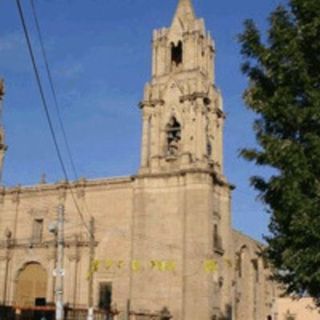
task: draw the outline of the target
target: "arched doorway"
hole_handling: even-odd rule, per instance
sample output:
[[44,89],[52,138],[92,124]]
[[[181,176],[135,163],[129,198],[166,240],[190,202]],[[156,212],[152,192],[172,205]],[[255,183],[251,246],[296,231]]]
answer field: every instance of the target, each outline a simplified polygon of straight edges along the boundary
[[23,307],[24,306],[34,306],[36,302],[36,299],[45,299],[47,291],[47,280],[48,278],[46,270],[38,263],[33,262],[25,265],[23,269],[19,273],[17,277],[15,297],[15,301],[16,305]]

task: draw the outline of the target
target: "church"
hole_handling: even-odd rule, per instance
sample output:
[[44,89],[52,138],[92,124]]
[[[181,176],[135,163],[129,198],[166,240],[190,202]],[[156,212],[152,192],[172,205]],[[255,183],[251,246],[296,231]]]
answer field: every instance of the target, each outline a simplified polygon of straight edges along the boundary
[[[60,205],[65,207],[64,240],[64,302],[70,306],[89,306],[92,300],[95,309],[106,308],[117,310],[116,320],[126,319],[126,310],[130,308],[130,320],[168,319],[179,320],[271,320],[274,303],[277,296],[277,286],[270,278],[270,269],[260,256],[261,244],[233,228],[231,221],[231,199],[233,187],[223,173],[223,131],[225,118],[222,96],[215,81],[215,44],[203,21],[196,16],[191,0],[179,0],[171,26],[154,31],[152,42],[152,78],[145,86],[140,108],[142,127],[141,164],[137,173],[131,176],[118,178],[103,178],[95,180],[61,181],[55,184],[42,183],[33,186],[1,187],[0,195],[0,299],[3,304],[24,307],[33,306],[39,299],[49,304],[55,301],[57,249],[55,236],[47,229],[57,216],[56,208]],[[1,168],[6,150],[3,127],[0,131],[0,154]],[[94,251],[90,245],[90,230],[94,232]],[[90,216],[94,219],[94,228],[88,229]],[[1,84],[0,99],[4,99],[4,91]],[[45,202],[47,207],[39,205]]]

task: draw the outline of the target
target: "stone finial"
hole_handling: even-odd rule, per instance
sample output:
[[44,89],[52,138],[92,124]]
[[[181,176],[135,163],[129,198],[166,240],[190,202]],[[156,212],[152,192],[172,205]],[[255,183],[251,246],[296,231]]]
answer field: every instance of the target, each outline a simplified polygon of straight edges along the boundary
[[179,0],[179,1],[174,18],[174,21],[178,19],[183,20],[181,21],[191,20],[195,20],[196,18],[193,6],[191,0]]
[[43,173],[40,178],[40,184],[46,184],[47,182],[46,178],[46,174],[44,173]]
[[4,94],[4,82],[1,78],[0,81],[0,99],[1,101]]
[[5,231],[5,238],[7,239],[11,239],[12,235],[12,231],[8,228],[6,228]]

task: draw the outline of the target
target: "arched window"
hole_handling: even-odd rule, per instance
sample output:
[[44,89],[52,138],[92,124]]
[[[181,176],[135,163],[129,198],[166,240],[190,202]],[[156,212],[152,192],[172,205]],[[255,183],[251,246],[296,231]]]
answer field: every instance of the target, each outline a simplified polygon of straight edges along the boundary
[[180,40],[176,46],[174,43],[171,43],[171,61],[173,66],[179,66],[183,61],[183,46],[181,41]]
[[208,157],[211,157],[212,155],[212,145],[210,141],[209,140],[208,138],[207,147],[207,153]]
[[260,277],[259,272],[259,263],[257,259],[253,259],[255,260],[252,260],[253,269],[255,277],[255,280],[258,284],[260,280],[259,275]]
[[180,146],[181,134],[181,126],[175,117],[172,117],[169,122],[166,129],[167,139],[167,155],[170,156],[175,156],[178,154]]
[[220,232],[218,224],[214,224],[213,229],[213,248],[216,253],[220,253],[220,255],[223,251],[222,239],[220,235]]
[[243,274],[243,254],[244,256],[243,247],[237,254],[236,266],[239,279],[240,278],[242,278]]

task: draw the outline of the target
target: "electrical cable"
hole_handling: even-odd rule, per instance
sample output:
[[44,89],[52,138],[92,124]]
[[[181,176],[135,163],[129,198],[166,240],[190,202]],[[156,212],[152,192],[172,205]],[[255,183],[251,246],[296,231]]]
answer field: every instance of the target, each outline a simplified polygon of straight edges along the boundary
[[[39,41],[41,50],[45,65],[46,71],[48,77],[50,89],[54,100],[54,103],[58,118],[58,120],[64,141],[71,166],[75,179],[78,180],[79,176],[76,168],[74,159],[72,155],[70,144],[68,139],[63,121],[60,110],[57,96],[51,71],[50,72],[50,68],[46,51],[44,44],[41,28],[34,0],[30,0],[33,15],[35,23]],[[86,202],[84,203],[87,212],[90,217],[92,217],[89,210]]]
[[[58,143],[58,141],[54,129],[45,95],[41,81],[40,75],[38,69],[32,47],[29,34],[25,20],[22,7],[20,1],[21,0],[16,0],[16,2],[21,22],[26,40],[28,49],[32,63],[33,68],[35,75],[42,102],[52,138],[59,162],[64,176],[67,182],[69,181],[67,172],[62,156]],[[70,187],[70,192],[72,196],[75,206],[85,227],[91,236],[91,232],[89,228],[86,223],[82,213],[76,201],[75,197],[71,188]]]
[[58,158],[61,168],[65,177],[68,177],[67,172],[63,161],[61,152],[58,143],[49,111],[43,88],[41,82],[40,74],[39,73],[32,47],[29,35],[24,17],[23,10],[21,5],[20,0],[15,0],[18,8],[19,15],[22,25],[24,33],[27,43],[28,49],[31,59],[33,68],[36,78],[37,83],[45,113],[54,145]]
[[45,65],[46,72],[48,77],[50,89],[53,97],[54,103],[58,118],[58,120],[63,137],[70,162],[74,175],[76,180],[78,180],[78,175],[75,164],[74,159],[72,155],[70,144],[68,139],[63,121],[60,110],[57,97],[52,75],[50,68],[44,43],[41,29],[34,1],[35,0],[30,0],[33,15],[37,32],[41,50]]

